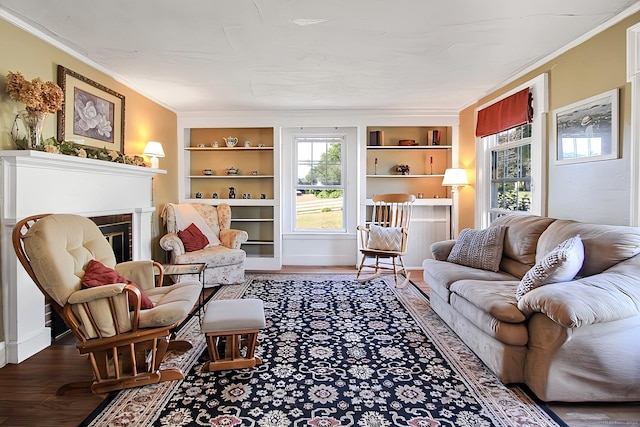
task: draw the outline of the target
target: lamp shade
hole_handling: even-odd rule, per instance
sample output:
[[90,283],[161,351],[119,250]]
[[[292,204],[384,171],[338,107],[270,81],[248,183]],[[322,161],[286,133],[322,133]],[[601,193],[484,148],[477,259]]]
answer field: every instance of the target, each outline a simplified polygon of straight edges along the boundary
[[165,157],[165,153],[164,153],[162,145],[160,142],[152,141],[148,141],[144,149],[143,155],[151,157]]
[[461,186],[468,185],[468,181],[465,169],[457,168],[450,168],[446,169],[442,183],[443,186]]

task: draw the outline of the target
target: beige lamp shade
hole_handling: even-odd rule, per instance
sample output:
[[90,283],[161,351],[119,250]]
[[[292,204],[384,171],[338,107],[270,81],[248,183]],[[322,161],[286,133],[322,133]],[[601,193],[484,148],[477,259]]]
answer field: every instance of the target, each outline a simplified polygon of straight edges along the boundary
[[158,157],[165,157],[165,154],[163,150],[162,143],[154,141],[148,141],[142,154],[151,158],[151,168],[158,168]]
[[443,186],[452,186],[454,187],[468,185],[469,183],[467,177],[466,170],[461,168],[450,168],[446,169],[442,183]]

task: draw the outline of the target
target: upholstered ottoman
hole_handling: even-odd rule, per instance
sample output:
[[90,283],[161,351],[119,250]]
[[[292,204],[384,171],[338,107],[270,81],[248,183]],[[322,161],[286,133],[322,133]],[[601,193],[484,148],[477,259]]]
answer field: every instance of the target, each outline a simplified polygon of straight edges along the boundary
[[[254,356],[259,330],[265,327],[264,305],[261,299],[238,299],[236,300],[220,300],[212,301],[207,304],[201,328],[202,332],[205,333],[210,361],[204,368],[209,371],[253,367],[261,363],[260,359]],[[246,351],[244,357],[241,351],[246,345]]]

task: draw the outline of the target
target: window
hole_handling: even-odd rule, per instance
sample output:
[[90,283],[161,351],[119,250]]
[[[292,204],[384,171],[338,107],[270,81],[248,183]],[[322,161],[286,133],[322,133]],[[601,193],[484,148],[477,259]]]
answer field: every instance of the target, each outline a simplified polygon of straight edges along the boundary
[[337,231],[345,232],[344,205],[345,193],[343,156],[345,136],[299,136],[295,137],[296,162],[295,185],[295,223],[294,227],[295,231],[308,230]]
[[489,213],[489,221],[512,211],[531,212],[531,175],[532,171],[531,160],[531,124],[526,124],[483,138],[483,143],[490,150],[491,166],[490,204]]
[[[531,94],[532,119],[530,123],[522,124],[500,132],[482,137],[477,139],[476,152],[477,159],[476,228],[485,228],[496,218],[505,214],[524,213],[539,215],[545,215],[545,190],[544,170],[546,150],[545,132],[546,114],[548,112],[547,75],[543,74],[504,95],[503,99],[528,87]],[[495,99],[479,109],[485,108],[501,100]]]

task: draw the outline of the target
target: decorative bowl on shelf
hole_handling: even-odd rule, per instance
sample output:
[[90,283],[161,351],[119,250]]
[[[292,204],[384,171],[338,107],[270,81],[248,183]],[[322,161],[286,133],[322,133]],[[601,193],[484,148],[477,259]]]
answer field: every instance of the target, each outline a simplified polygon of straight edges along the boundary
[[237,168],[231,167],[225,170],[227,175],[238,175],[239,171]]
[[399,145],[402,146],[414,146],[418,145],[416,141],[412,139],[402,139],[404,140],[399,140]]

